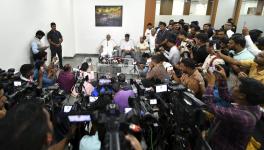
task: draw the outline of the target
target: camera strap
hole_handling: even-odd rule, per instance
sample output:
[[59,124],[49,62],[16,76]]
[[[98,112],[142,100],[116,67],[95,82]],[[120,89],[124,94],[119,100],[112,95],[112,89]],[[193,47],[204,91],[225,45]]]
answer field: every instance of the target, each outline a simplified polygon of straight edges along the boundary
[[215,132],[219,126],[221,122],[221,120],[219,120],[219,122],[218,120],[212,129],[209,129],[208,135],[207,138],[207,142],[210,143],[210,141],[212,138]]

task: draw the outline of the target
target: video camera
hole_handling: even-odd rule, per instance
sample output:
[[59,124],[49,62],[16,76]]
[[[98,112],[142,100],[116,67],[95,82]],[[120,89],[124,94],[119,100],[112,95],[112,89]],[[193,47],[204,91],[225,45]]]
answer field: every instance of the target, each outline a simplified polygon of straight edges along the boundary
[[20,85],[18,84],[20,83],[16,82],[19,78],[20,74],[19,73],[15,73],[15,69],[13,68],[8,69],[7,71],[0,68],[0,84],[2,84],[4,89],[5,93],[9,95],[14,93],[16,91],[16,87]]
[[[205,118],[202,110],[206,108],[206,105],[202,101],[198,99],[185,87],[183,85],[171,82],[167,83],[163,83],[150,81],[146,83],[146,81],[138,81],[140,80],[132,82],[137,89],[138,96],[135,98],[129,98],[129,105],[138,112],[138,117],[145,121],[141,125],[144,129],[151,127],[151,132],[156,131],[154,138],[159,139],[163,139],[162,142],[157,140],[155,146],[164,149],[174,147],[174,149],[187,149],[188,146],[192,147],[196,147],[198,146],[196,142],[199,138],[200,146],[201,148],[202,146],[207,147],[208,145],[201,137],[200,129],[205,128]],[[175,144],[166,144],[173,140]],[[154,141],[147,140],[147,145]],[[149,130],[144,132],[150,132]]]

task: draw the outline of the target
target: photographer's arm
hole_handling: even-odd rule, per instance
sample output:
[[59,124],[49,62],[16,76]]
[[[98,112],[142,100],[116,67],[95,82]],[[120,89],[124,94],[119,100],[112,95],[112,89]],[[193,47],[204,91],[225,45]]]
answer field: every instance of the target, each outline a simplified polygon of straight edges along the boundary
[[4,104],[7,100],[7,98],[8,97],[4,96],[4,92],[1,92],[0,101],[0,119],[4,118],[6,114],[6,110],[4,106]]
[[43,86],[43,72],[40,68],[38,75],[38,82],[37,80],[38,84],[37,88],[41,89]]
[[166,44],[168,40],[166,39],[160,43],[159,46],[162,46]]
[[64,150],[66,145],[68,144],[68,140],[69,139],[65,138],[60,141],[60,142],[49,147],[48,150]]
[[48,148],[48,150],[65,150],[65,146],[69,143],[69,141],[74,134],[76,130],[77,127],[75,126],[71,126],[70,129],[69,133],[66,135],[66,137],[56,144],[53,145]]
[[173,70],[172,75],[172,79],[176,81],[178,83],[180,83],[180,81],[181,83],[180,78],[179,79]]
[[146,79],[153,79],[151,78],[155,77],[155,72],[153,70],[153,69],[149,71],[146,76]]
[[206,76],[208,83],[208,85],[205,93],[203,96],[203,100],[207,105],[209,109],[209,111],[213,113],[218,119],[232,121],[244,121],[242,120],[237,119],[242,117],[240,117],[240,111],[237,111],[231,107],[223,107],[216,104],[215,105],[213,90],[214,92],[214,87],[216,79],[215,75],[214,74],[209,72]]
[[190,54],[190,58],[193,59],[194,57],[193,53],[193,49],[191,47],[189,50]]
[[242,65],[240,61],[236,60],[231,57],[225,55],[220,52],[217,52],[217,55],[221,58],[226,62],[231,64],[241,66]]
[[0,119],[4,118],[6,114],[6,109],[3,107],[4,108],[0,109]]
[[142,148],[139,142],[134,136],[129,134],[130,135],[126,135],[125,138],[129,141],[131,145],[134,149],[135,150],[142,150]]

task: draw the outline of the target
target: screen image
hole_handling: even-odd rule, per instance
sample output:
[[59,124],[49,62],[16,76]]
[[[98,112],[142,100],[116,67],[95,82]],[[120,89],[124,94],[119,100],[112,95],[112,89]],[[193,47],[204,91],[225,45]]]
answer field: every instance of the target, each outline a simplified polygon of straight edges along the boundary
[[70,122],[84,122],[91,121],[91,119],[90,115],[69,115],[68,118]]
[[156,93],[165,92],[167,92],[167,85],[157,85],[156,88]]
[[150,99],[150,104],[152,105],[156,105],[157,103],[157,99]]
[[64,106],[64,112],[67,113],[71,111],[72,106]]

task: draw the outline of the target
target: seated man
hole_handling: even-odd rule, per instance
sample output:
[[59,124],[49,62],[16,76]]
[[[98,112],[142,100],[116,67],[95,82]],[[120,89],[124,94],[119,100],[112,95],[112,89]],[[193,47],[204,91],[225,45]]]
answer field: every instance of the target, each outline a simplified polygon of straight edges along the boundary
[[[209,72],[207,75],[208,86],[204,95],[203,100],[209,106],[209,111],[213,113],[215,117],[212,128],[212,134],[209,133],[210,139],[210,144],[213,150],[245,150],[255,128],[257,122],[261,118],[262,114],[260,110],[259,104],[263,104],[264,94],[264,85],[260,83],[260,82],[250,78],[240,78],[238,84],[234,85],[231,92],[231,96],[228,92],[226,77],[224,69],[220,67],[218,71],[217,78],[213,73]],[[227,101],[232,101],[236,103],[228,107],[222,107],[214,103],[214,100],[213,87],[214,89],[216,78],[218,82],[218,87],[219,93],[222,98]]]
[[135,48],[134,47],[134,42],[130,39],[130,35],[129,34],[125,34],[125,39],[121,41],[120,46],[121,52],[121,56],[124,57],[127,55],[131,55],[131,56],[133,59],[135,54],[134,51]]
[[112,37],[108,34],[107,33],[106,39],[103,40],[100,45],[100,48],[102,51],[100,55],[102,56],[100,57],[112,57],[113,53],[113,51],[116,47],[117,45],[115,41],[110,38]]
[[32,83],[34,82],[34,65],[30,64],[23,64],[20,68],[20,74],[21,72],[20,78],[22,81],[22,85],[23,83],[23,82]]
[[238,75],[242,77],[248,77],[253,78],[259,81],[264,84],[264,51],[263,51],[257,55],[254,60],[236,60],[219,52],[218,51],[218,56],[222,58],[222,59],[228,63],[235,65],[242,66],[248,68],[249,68],[249,72],[248,76],[245,72],[239,72],[239,74]]
[[157,55],[153,55],[155,56],[152,56],[150,65],[149,66],[149,72],[147,74],[146,79],[159,79],[161,81],[165,81],[165,80],[170,78],[169,75],[165,69],[162,63],[161,57]]
[[35,38],[32,40],[31,44],[31,48],[33,55],[33,60],[36,61],[38,57],[40,51],[44,51],[50,46],[44,46],[44,45],[41,40],[45,35],[45,33],[43,31],[39,30],[36,32]]
[[21,73],[20,77],[21,85],[25,85],[29,87],[33,87],[34,91],[36,95],[40,95],[42,92],[43,73],[41,72],[36,79],[35,77],[35,79],[37,82],[34,81],[34,65],[30,64],[23,64],[20,68],[20,75]]
[[68,64],[64,65],[62,72],[61,70],[58,77],[57,82],[59,85],[59,87],[67,93],[70,93],[73,86],[75,82],[75,77],[72,71],[71,71],[72,69],[70,65],[71,64]]
[[38,61],[37,63],[36,61],[34,72],[34,80],[38,80],[41,75],[42,77],[42,83],[43,87],[46,87],[51,86],[55,84],[55,81],[53,77],[54,75],[51,73],[47,73],[49,72],[46,66],[45,67],[45,62],[43,61]]
[[205,90],[205,83],[203,78],[199,71],[195,67],[195,62],[191,59],[183,59],[180,64],[180,70],[182,71],[182,75],[181,77],[177,77],[175,73],[172,75],[173,79],[187,87],[188,89],[192,90],[196,97],[198,98],[202,98],[202,96]]
[[149,46],[149,44],[143,39],[145,38],[141,36],[140,39],[139,44],[138,42],[137,48],[140,53],[150,53]]

